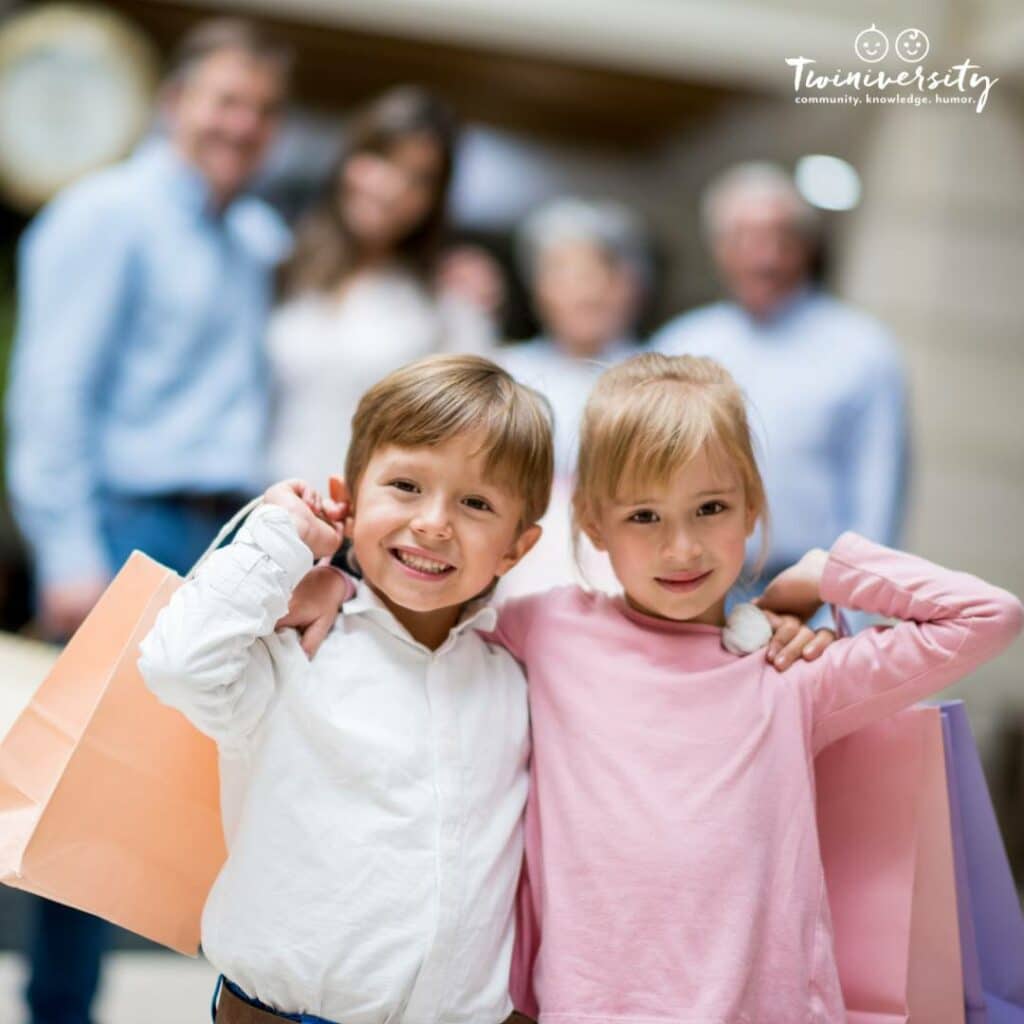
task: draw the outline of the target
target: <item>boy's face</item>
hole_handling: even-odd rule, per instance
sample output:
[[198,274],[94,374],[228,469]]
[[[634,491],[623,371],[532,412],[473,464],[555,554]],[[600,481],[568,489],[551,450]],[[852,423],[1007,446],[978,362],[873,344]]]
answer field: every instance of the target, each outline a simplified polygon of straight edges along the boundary
[[481,435],[464,435],[430,448],[386,446],[373,453],[358,484],[350,532],[357,561],[367,581],[417,641],[436,647],[458,619],[462,606],[486,590],[496,578],[511,569],[539,538],[540,526],[520,527],[524,501],[505,486],[486,477]]
[[744,486],[738,474],[723,459],[713,460],[702,450],[690,463],[676,471],[666,485],[643,487],[644,494],[624,496],[620,502],[605,501],[594,521],[584,526],[596,548],[607,551],[617,576],[633,606],[659,618],[724,625],[725,597],[742,571],[746,542],[755,522],[746,507]]

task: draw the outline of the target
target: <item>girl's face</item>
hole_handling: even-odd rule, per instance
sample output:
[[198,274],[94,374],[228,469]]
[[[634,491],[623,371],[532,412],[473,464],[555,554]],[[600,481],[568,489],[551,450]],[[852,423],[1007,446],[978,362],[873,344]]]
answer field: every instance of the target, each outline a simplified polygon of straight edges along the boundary
[[340,202],[342,218],[357,240],[366,248],[377,251],[398,245],[421,225],[436,201],[443,168],[443,154],[437,141],[429,135],[414,135],[398,141],[384,154],[360,151],[347,160],[342,173]]
[[629,603],[642,612],[667,619],[723,626],[726,595],[742,572],[746,541],[756,523],[748,508],[740,474],[723,458],[713,459],[703,450],[662,485],[645,486],[643,494],[621,496],[621,500],[604,502],[595,520],[583,527],[596,547],[607,552]]

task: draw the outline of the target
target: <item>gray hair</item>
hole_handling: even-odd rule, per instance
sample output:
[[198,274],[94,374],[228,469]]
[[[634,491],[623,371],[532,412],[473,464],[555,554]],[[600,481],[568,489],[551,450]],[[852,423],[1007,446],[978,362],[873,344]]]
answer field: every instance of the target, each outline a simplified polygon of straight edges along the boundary
[[793,226],[808,240],[815,241],[820,231],[820,217],[816,209],[809,204],[800,193],[791,176],[782,167],[769,162],[753,161],[735,165],[717,176],[705,190],[701,202],[701,220],[706,237],[711,242],[722,233],[726,226],[733,200],[740,195],[753,196],[767,200],[781,199],[789,203],[792,209]]
[[532,281],[543,255],[556,245],[568,242],[584,242],[599,247],[615,262],[626,266],[636,274],[642,285],[648,286],[652,275],[651,257],[647,235],[638,217],[626,205],[610,200],[591,201],[575,197],[564,197],[547,202],[528,215],[519,230],[516,244],[517,256],[521,272],[527,281]]

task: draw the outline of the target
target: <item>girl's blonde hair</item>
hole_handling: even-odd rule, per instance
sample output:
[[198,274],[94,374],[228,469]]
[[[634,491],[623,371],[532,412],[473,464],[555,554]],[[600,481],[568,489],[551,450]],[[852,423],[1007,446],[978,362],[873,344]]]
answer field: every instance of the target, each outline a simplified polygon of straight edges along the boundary
[[586,404],[581,427],[576,482],[573,498],[573,529],[577,539],[584,523],[594,519],[602,503],[640,492],[646,486],[664,481],[703,449],[714,459],[724,460],[736,470],[743,484],[748,513],[762,525],[762,549],[759,562],[763,561],[767,530],[767,509],[764,487],[754,452],[743,395],[730,374],[711,358],[683,355],[673,357],[650,353],[637,355],[601,374]]

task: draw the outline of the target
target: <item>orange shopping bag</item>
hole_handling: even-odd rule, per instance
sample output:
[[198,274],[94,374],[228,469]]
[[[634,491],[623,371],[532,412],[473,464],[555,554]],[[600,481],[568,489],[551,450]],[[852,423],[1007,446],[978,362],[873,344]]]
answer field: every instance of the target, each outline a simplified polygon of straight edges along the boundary
[[818,823],[839,972],[850,1024],[963,1024],[965,1016],[952,842],[941,716],[938,707],[914,707],[863,729],[826,748],[816,759]]
[[[138,645],[182,581],[175,573],[139,552],[134,552],[66,647],[0,745],[0,881],[99,916],[188,955],[197,955],[201,912],[209,890],[226,856],[220,815],[217,752],[214,742],[197,731],[182,714],[159,703],[146,687],[137,669]],[[250,503],[220,532],[211,552],[255,503]]]

